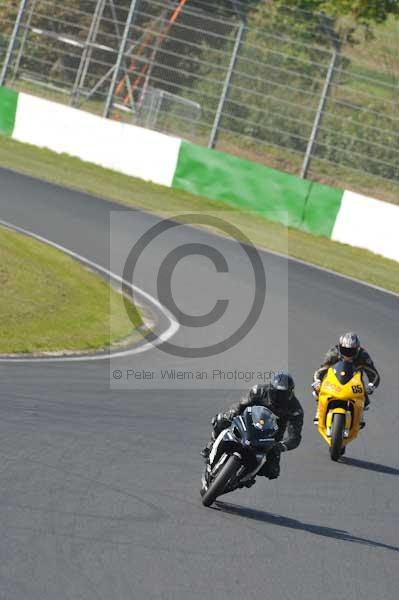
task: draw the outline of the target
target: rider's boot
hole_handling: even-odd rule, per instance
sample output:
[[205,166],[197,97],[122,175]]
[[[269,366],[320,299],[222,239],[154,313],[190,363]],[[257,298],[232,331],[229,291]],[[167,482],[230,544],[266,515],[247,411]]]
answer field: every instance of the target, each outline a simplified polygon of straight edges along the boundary
[[319,410],[318,406],[317,406],[315,415],[313,419],[313,423],[316,425],[318,425],[319,419]]
[[208,460],[212,448],[213,442],[213,440],[207,444],[201,451],[200,453],[202,457],[206,460]]
[[254,485],[256,480],[255,479],[255,478],[252,479],[244,483],[245,487],[249,488],[253,486]]
[[362,420],[360,424],[360,429],[364,429],[366,426],[365,416],[364,412],[369,410],[370,402],[367,396],[366,395],[366,400],[365,405],[363,411]]

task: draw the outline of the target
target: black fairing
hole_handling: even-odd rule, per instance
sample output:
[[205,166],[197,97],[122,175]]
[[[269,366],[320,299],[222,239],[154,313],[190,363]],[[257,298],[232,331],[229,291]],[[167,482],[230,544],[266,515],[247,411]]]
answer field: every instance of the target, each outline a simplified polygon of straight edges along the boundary
[[243,457],[244,461],[248,466],[256,463],[256,453],[267,453],[275,444],[275,436],[278,430],[277,419],[275,415],[267,408],[263,406],[253,406],[247,408],[242,415],[235,417],[230,428],[225,433],[217,451],[216,460],[224,453],[231,454],[236,451]]
[[232,491],[241,487],[250,487],[253,483],[253,477],[264,463],[266,454],[276,445],[275,437],[278,432],[277,417],[267,408],[263,406],[253,406],[245,409],[242,415],[234,418],[230,427],[222,433],[211,459],[208,459],[203,476],[203,494],[207,490],[225,464],[228,457],[234,454],[239,454],[241,464],[234,478],[229,480],[222,491],[219,491],[218,496]]
[[352,361],[339,361],[333,367],[335,375],[337,379],[342,385],[346,385],[350,381],[354,375],[356,368]]

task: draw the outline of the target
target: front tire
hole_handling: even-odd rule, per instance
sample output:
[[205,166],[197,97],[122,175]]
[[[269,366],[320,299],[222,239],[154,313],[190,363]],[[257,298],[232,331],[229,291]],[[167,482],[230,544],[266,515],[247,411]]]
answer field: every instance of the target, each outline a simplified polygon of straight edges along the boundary
[[207,507],[211,506],[224,489],[229,480],[233,478],[236,474],[241,465],[241,459],[235,455],[231,455],[228,459],[219,472],[202,497],[202,504]]
[[330,450],[330,454],[331,460],[336,461],[339,459],[342,454],[342,446],[343,436],[345,425],[345,414],[335,414],[333,418],[332,431],[332,437]]

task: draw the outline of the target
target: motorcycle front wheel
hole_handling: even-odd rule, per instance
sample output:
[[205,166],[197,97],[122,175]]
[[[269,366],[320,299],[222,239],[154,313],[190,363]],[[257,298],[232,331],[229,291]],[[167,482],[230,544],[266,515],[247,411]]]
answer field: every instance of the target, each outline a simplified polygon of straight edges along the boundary
[[211,506],[212,504],[223,491],[226,485],[236,474],[241,465],[241,459],[235,455],[231,455],[223,466],[202,497],[202,504],[207,507]]
[[340,458],[341,454],[344,428],[345,428],[345,414],[335,414],[333,419],[331,441],[330,454],[331,460],[336,461]]

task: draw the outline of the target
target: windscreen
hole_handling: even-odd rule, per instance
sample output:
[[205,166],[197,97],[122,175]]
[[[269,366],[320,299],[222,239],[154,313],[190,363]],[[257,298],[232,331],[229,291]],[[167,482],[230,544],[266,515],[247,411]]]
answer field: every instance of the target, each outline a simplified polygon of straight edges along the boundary
[[253,406],[246,409],[247,416],[247,420],[254,430],[262,434],[262,437],[273,437],[276,432],[278,428],[277,421],[277,417],[267,408],[263,406]]
[[351,380],[354,375],[355,371],[355,367],[352,361],[340,361],[335,364],[333,368],[335,375],[337,379],[341,385],[345,385]]

